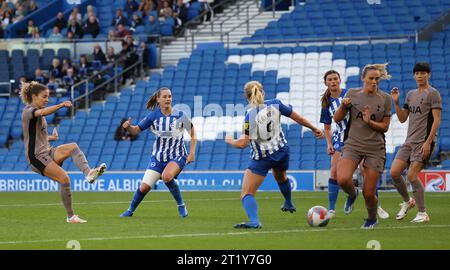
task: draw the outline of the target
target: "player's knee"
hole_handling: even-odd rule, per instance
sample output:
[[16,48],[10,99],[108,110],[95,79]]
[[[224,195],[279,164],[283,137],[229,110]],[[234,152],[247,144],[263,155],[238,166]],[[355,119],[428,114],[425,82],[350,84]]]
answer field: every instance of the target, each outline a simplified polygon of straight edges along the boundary
[[391,168],[390,173],[393,180],[395,181],[399,179],[401,175],[401,171],[400,173],[398,170]]
[[410,182],[416,181],[418,176],[419,175],[415,172],[409,171],[408,170],[407,177]]
[[59,178],[61,184],[65,184],[70,183],[70,178],[66,172],[65,174],[64,174],[60,177]]
[[161,179],[165,182],[169,182],[175,177],[172,174],[167,172],[163,172],[161,176]]

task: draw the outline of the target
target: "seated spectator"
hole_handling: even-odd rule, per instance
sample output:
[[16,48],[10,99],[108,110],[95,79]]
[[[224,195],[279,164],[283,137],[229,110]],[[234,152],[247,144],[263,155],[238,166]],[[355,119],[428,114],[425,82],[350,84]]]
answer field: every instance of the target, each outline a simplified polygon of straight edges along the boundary
[[6,29],[7,26],[12,23],[12,10],[8,8],[3,12],[1,20],[1,25],[2,29]]
[[115,132],[114,139],[118,141],[123,140],[130,140],[132,141],[137,139],[138,135],[131,135],[127,130],[122,127],[123,123],[128,120],[125,118],[124,117],[121,121],[120,125],[117,128]]
[[90,74],[92,66],[91,62],[89,62],[86,55],[81,55],[80,57],[78,69],[81,76],[87,76]]
[[17,22],[24,18],[26,16],[25,14],[25,10],[23,6],[18,3],[20,2],[16,2],[16,9],[13,20],[13,23]]
[[109,65],[114,64],[119,57],[115,54],[115,52],[114,47],[108,47],[106,56],[106,60]]
[[74,7],[70,15],[69,14],[68,23],[69,26],[74,18],[78,24],[81,25],[82,25],[83,21],[82,22],[82,17],[79,11],[79,9],[78,7]]
[[23,84],[28,82],[28,78],[25,76],[20,76],[19,81],[18,83],[17,81],[16,87],[13,91],[14,96],[15,95],[19,95],[20,91],[21,91],[22,85]]
[[93,54],[94,60],[99,61],[104,65],[107,63],[106,58],[106,57],[99,44],[97,44],[94,46],[94,50]]
[[137,2],[134,0],[127,0],[125,3],[124,10],[126,13],[128,17],[128,19],[130,19],[133,13],[138,10],[139,6]]
[[162,4],[162,8],[159,13],[160,19],[160,20],[164,20],[164,18],[171,17],[172,17],[173,13],[172,9],[168,1],[163,1]]
[[[136,55],[137,53],[138,58],[143,60],[143,68],[145,69],[149,68],[148,67],[147,63],[149,58],[149,53],[150,53],[148,48],[145,42],[141,42],[139,46],[136,50]],[[140,75],[140,71],[138,75],[139,77]]]
[[136,27],[141,25],[143,24],[142,19],[139,15],[135,13],[136,14],[133,14],[131,19],[130,22],[130,29],[133,33],[134,32],[136,31]]
[[95,16],[93,15],[91,15],[88,20],[84,26],[84,34],[90,34],[94,37],[92,38],[96,38],[100,31],[100,27],[98,22]]
[[26,35],[25,37],[27,38],[31,38],[33,33],[34,28],[36,28],[35,24],[34,26],[34,22],[31,18],[30,20],[29,18],[27,26]]
[[138,11],[142,12],[144,18],[149,15],[151,11],[155,10],[155,6],[152,0],[142,0],[141,3],[138,8]]
[[93,15],[97,18],[96,13],[94,6],[90,5],[88,5],[86,9],[86,12],[84,16],[83,17],[83,21],[86,22],[87,22],[90,16]]
[[177,0],[174,8],[173,11],[178,14],[178,18],[181,20],[182,24],[185,24],[187,22],[188,18],[188,9],[184,3],[183,0]]
[[132,34],[123,24],[119,24],[117,27],[117,31],[115,35],[116,38],[124,38],[128,36],[131,36]]
[[79,82],[79,78],[78,77],[75,73],[75,71],[73,67],[71,67],[67,69],[67,73],[66,74],[63,78],[63,85],[68,89],[73,85]]
[[57,15],[56,21],[54,25],[55,26],[56,26],[61,30],[67,27],[67,22],[64,18],[64,14],[61,12],[60,11]]
[[116,37],[116,31],[112,30],[111,29],[108,33],[108,35],[107,40],[110,41],[115,41],[119,39],[119,38]]
[[63,60],[62,67],[62,74],[63,76],[67,75],[67,70],[70,68],[74,68],[75,72],[76,72],[76,71],[72,63],[72,60],[67,58]]
[[50,77],[52,76],[56,78],[62,78],[63,74],[62,71],[62,67],[58,58],[54,58],[52,62],[52,64],[50,68],[49,67]]
[[44,75],[42,70],[38,68],[38,69],[35,70],[35,75],[33,80],[39,82],[41,84],[46,85],[47,83],[47,79]]
[[68,33],[70,32],[72,33],[74,38],[76,39],[80,39],[83,37],[84,33],[82,28],[79,23],[78,23],[76,19],[72,19],[68,28]]
[[159,23],[154,16],[150,15],[148,24],[145,25],[145,31],[147,35],[151,36],[150,38],[149,36],[148,42],[152,43],[158,40],[158,36],[160,35],[160,25]]
[[60,80],[53,76],[50,76],[48,83],[46,84],[48,88],[50,91],[50,95],[52,95],[56,94],[56,91],[59,87],[60,89]]
[[67,40],[71,41],[75,41],[74,36],[75,35],[71,32],[67,32]]
[[120,8],[116,10],[116,16],[113,18],[111,26],[118,27],[119,24],[126,25],[127,25],[127,19],[123,16],[122,11]]
[[28,10],[28,14],[29,14],[39,9],[38,8],[36,1],[32,0],[30,2],[29,0]]
[[59,30],[58,26],[54,26],[51,34],[48,38],[50,41],[61,41],[63,38],[62,34],[60,32],[60,28]]

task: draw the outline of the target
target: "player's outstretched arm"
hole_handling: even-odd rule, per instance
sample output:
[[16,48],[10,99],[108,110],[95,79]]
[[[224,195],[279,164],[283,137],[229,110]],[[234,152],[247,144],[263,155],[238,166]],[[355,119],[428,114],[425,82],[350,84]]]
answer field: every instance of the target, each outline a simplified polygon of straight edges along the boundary
[[141,131],[140,127],[137,125],[135,126],[131,125],[131,116],[129,119],[122,124],[122,127],[128,131],[131,135],[138,135]]
[[225,138],[225,142],[231,145],[236,148],[245,148],[249,145],[250,141],[250,137],[248,135],[244,134],[241,135],[239,139],[235,140],[234,140],[232,135],[227,134]]
[[316,127],[305,118],[303,117],[299,114],[294,111],[293,111],[290,116],[290,118],[299,124],[308,128],[312,130],[317,138],[321,138],[323,137],[323,133],[322,130],[321,130]]
[[72,105],[71,101],[65,101],[59,104],[48,107],[41,109],[39,109],[34,112],[34,116],[37,117],[42,116],[46,116],[54,113],[61,108],[65,107],[70,108]]

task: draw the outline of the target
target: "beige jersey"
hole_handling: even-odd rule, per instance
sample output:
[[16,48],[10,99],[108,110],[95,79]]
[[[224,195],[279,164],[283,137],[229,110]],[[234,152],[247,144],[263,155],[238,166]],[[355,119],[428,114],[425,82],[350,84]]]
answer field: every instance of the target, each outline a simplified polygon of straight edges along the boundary
[[25,155],[29,163],[34,166],[40,170],[43,165],[36,157],[50,151],[51,147],[48,141],[47,123],[45,117],[41,116],[37,117],[34,116],[34,112],[38,109],[28,105],[24,107],[22,114],[22,124],[23,130],[25,151]]
[[[420,93],[418,89],[412,90],[408,92],[405,101],[404,108],[409,111],[408,131],[405,143],[423,143],[428,138],[434,119],[432,113],[432,109],[442,109],[442,100],[439,92],[434,87],[430,87]],[[432,139],[436,142],[436,137]]]
[[344,145],[350,149],[353,148],[360,151],[371,151],[369,152],[385,151],[385,137],[384,133],[372,129],[367,123],[363,121],[363,115],[362,113],[366,105],[370,106],[371,114],[370,118],[374,121],[381,122],[384,117],[391,117],[391,103],[392,101],[391,96],[380,90],[372,94],[367,94],[360,88],[356,89],[350,89],[344,97],[351,99],[351,105],[349,109],[350,113],[350,119],[344,138]]

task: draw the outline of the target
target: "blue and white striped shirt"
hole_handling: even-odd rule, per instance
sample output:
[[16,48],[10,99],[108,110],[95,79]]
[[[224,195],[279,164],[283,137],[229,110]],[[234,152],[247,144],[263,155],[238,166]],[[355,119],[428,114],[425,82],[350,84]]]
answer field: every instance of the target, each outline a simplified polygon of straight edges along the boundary
[[333,133],[332,138],[333,143],[336,142],[344,143],[344,137],[346,128],[347,128],[350,116],[348,112],[344,119],[337,123],[333,121],[333,117],[335,113],[339,107],[347,91],[346,89],[342,89],[341,95],[337,98],[329,97],[330,105],[326,108],[322,108],[321,113],[320,122],[324,124],[329,124],[329,125],[333,124],[332,129]]
[[248,110],[245,116],[244,129],[244,133],[250,137],[251,151],[251,158],[254,160],[258,160],[276,155],[277,151],[288,145],[281,127],[281,115],[288,117],[292,114],[292,105],[285,106],[279,99],[272,99],[264,102],[264,104],[257,108],[252,108]]
[[156,139],[153,145],[152,155],[160,162],[167,162],[181,156],[187,156],[187,153],[183,138],[184,129],[190,131],[191,126],[191,122],[182,111],[172,110],[172,113],[168,116],[164,115],[159,108],[156,110],[151,112],[143,119],[139,122],[138,126],[142,131],[148,129],[156,135]]

